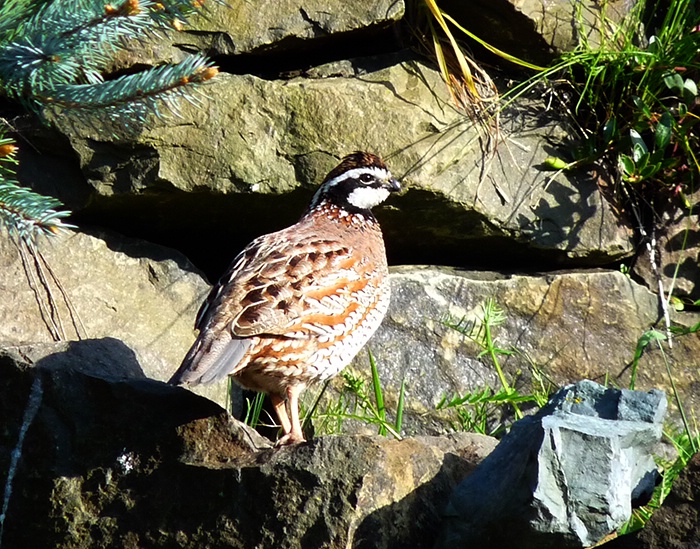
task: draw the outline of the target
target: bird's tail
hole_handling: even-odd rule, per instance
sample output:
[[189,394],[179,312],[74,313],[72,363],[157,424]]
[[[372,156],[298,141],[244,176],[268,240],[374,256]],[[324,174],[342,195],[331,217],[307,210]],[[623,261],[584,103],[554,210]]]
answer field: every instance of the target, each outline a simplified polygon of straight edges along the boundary
[[167,383],[177,385],[188,384],[192,385],[212,383],[224,378],[234,372],[252,343],[250,339],[235,338],[231,336],[227,338],[218,337],[210,339],[200,335],[186,355],[181,365]]

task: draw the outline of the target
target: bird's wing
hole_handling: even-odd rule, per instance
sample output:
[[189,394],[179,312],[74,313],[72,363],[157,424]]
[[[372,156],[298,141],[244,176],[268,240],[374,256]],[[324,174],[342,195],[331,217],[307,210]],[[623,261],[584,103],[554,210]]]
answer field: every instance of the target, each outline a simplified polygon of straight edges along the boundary
[[290,231],[294,227],[253,240],[236,258],[227,272],[213,289],[198,313],[196,326],[201,332],[170,383],[208,383],[234,373],[251,345],[253,336],[307,337],[321,333],[313,326],[321,326],[334,315],[340,318],[348,306],[354,288],[347,287],[357,282],[358,277],[353,268],[356,259],[352,248],[332,239],[317,238],[314,234],[302,239]]

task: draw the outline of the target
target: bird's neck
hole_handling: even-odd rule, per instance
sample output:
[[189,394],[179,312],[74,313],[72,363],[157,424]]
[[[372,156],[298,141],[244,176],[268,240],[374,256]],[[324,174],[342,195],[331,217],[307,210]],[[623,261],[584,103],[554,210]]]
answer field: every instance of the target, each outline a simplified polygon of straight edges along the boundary
[[367,209],[352,208],[342,207],[327,199],[323,199],[307,211],[303,217],[314,216],[322,217],[327,220],[352,227],[354,226],[363,227],[378,225],[377,221],[371,210]]

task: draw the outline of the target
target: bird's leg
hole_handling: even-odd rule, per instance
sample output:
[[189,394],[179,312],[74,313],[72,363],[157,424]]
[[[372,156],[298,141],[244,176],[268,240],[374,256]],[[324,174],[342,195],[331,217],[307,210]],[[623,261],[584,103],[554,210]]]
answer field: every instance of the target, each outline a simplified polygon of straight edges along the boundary
[[304,388],[304,384],[292,384],[286,388],[287,403],[289,408],[289,417],[285,410],[285,417],[287,421],[291,420],[291,427],[289,430],[285,429],[285,435],[277,441],[276,446],[280,446],[305,442],[299,418],[299,396]]
[[286,408],[286,403],[284,398],[278,395],[272,394],[270,395],[273,407],[277,415],[284,433],[286,435],[290,433],[292,427],[289,418]]

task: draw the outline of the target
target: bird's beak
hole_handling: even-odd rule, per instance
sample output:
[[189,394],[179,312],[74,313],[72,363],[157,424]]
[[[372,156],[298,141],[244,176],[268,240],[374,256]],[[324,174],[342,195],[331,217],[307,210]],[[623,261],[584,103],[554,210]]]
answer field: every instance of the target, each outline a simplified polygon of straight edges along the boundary
[[401,185],[398,180],[397,180],[393,178],[387,181],[386,184],[387,189],[391,192],[396,192],[401,190]]

